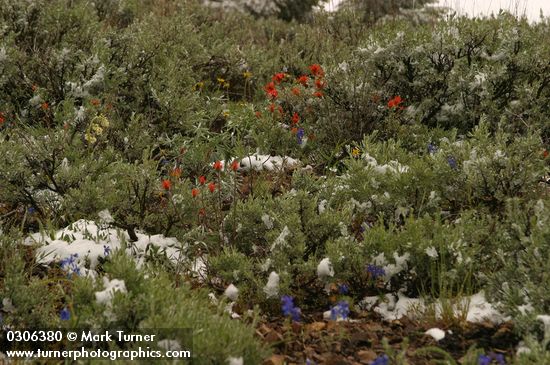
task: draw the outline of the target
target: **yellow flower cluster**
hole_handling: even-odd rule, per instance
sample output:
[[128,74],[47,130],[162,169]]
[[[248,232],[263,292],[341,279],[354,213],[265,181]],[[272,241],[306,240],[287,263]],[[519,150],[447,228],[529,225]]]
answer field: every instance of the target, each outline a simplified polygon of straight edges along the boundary
[[93,119],[88,127],[84,137],[89,144],[93,144],[97,142],[97,138],[102,134],[105,129],[109,127],[109,121],[104,115],[100,114]]

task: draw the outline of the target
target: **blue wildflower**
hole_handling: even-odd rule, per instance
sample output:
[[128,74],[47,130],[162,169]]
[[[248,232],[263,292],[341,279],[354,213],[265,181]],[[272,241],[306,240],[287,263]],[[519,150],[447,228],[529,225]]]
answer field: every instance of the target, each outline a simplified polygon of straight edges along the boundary
[[111,247],[110,247],[106,245],[103,246],[104,250],[104,256],[108,256],[109,255],[111,251]]
[[336,319],[341,318],[344,320],[348,319],[350,311],[349,306],[349,304],[345,301],[341,301],[337,303],[337,305],[331,308],[331,319],[334,320],[338,320]]
[[377,278],[385,275],[385,271],[384,268],[381,267],[376,265],[370,264],[368,264],[367,268],[367,272],[371,275],[373,279],[377,279]]
[[69,277],[71,277],[71,274],[74,273],[78,275],[80,275],[80,269],[76,262],[77,257],[78,259],[78,254],[76,253],[65,258],[60,261],[61,268],[69,272]]
[[293,321],[299,321],[300,319],[300,309],[294,305],[292,296],[285,295],[281,297],[282,308],[282,312],[284,316],[289,316],[291,317]]
[[457,169],[457,163],[454,157],[453,156],[449,156],[447,159],[447,161],[449,165],[452,169]]
[[389,365],[389,357],[385,354],[379,356],[370,364],[373,365]]
[[32,215],[33,214],[37,211],[36,210],[34,207],[29,207],[27,211],[28,211],[28,213]]
[[349,289],[348,285],[344,284],[340,284],[339,286],[338,284],[338,290],[341,295],[344,295],[349,293]]
[[491,357],[488,356],[484,354],[480,354],[478,358],[478,365],[489,365],[491,362]]
[[493,361],[500,365],[506,365],[505,358],[504,360],[504,355],[495,353],[491,351],[488,355],[482,354],[481,353],[478,357],[478,365],[489,365],[493,363]]
[[314,362],[308,358],[306,358],[306,363],[304,364],[309,365],[315,365],[315,362]]
[[503,354],[493,354],[495,353],[491,354],[494,360],[500,365],[505,365],[506,363]]
[[429,154],[434,154],[438,151],[438,147],[434,144],[430,142],[427,146],[427,147]]
[[299,128],[297,132],[297,142],[300,146],[302,144],[305,131],[301,128]]
[[70,319],[70,312],[66,307],[62,309],[60,313],[60,318],[62,321],[66,321]]

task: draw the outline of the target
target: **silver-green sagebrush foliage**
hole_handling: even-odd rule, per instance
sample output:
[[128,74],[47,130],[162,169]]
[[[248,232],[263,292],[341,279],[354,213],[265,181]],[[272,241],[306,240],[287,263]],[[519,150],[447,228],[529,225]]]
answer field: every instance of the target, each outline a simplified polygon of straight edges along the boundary
[[[9,326],[49,327],[74,325],[136,328],[161,325],[192,327],[197,363],[219,364],[231,357],[243,357],[246,364],[259,363],[270,351],[254,337],[255,316],[281,316],[281,296],[286,295],[284,315],[296,316],[298,304],[303,315],[335,307],[331,300],[337,288],[346,287],[347,316],[355,314],[363,297],[397,293],[449,302],[482,291],[514,322],[515,330],[532,352],[517,357],[520,364],[546,360],[548,337],[539,318],[550,310],[550,293],[542,284],[547,280],[550,204],[548,178],[549,167],[549,112],[548,21],[531,25],[506,13],[487,20],[451,18],[417,23],[400,17],[362,16],[345,8],[334,14],[304,15],[314,1],[297,10],[287,1],[277,9],[279,18],[200,5],[194,1],[0,1],[0,290],[2,322]],[[98,259],[68,256],[45,262],[37,254],[40,244],[24,239],[38,232],[53,246],[57,232],[80,220],[94,221],[123,238],[120,247],[112,252],[109,245]],[[109,308],[93,299],[103,289],[102,278],[124,280],[126,293],[116,293]],[[166,249],[147,243],[144,255],[133,254],[142,237],[173,237],[175,257]],[[231,302],[242,319],[231,319],[226,303]],[[68,235],[61,237],[71,249],[77,239]],[[96,245],[104,245],[104,237],[92,237]],[[470,354],[474,364],[479,354],[474,350]],[[238,291],[225,291],[234,284]]]

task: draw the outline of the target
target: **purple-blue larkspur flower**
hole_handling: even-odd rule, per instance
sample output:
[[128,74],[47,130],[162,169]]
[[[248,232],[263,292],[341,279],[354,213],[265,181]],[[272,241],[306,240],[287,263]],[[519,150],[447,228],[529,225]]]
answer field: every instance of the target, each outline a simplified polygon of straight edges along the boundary
[[434,154],[438,151],[438,147],[434,144],[430,142],[427,146],[427,147],[429,154]]
[[478,357],[478,365],[489,365],[491,362],[491,358],[488,356],[484,354],[480,354]]
[[300,146],[303,142],[304,132],[303,128],[299,128],[297,132],[297,142]]
[[336,319],[341,318],[344,320],[348,319],[350,311],[348,302],[346,301],[341,301],[337,303],[337,305],[331,308],[331,319],[334,320],[338,320]]
[[299,321],[301,312],[299,308],[294,305],[292,296],[285,295],[281,297],[282,308],[282,312],[284,316],[288,316],[292,318],[293,321]]
[[67,307],[64,307],[60,312],[60,318],[62,321],[66,321],[70,319],[70,312]]
[[338,290],[341,295],[344,295],[349,293],[349,288],[347,284],[343,283],[343,284],[338,285]]
[[104,256],[108,256],[111,252],[111,247],[110,247],[106,245],[103,246],[104,250]]
[[370,364],[373,365],[389,365],[389,357],[385,354],[379,356]]
[[457,163],[454,157],[453,156],[449,156],[447,159],[447,161],[449,165],[452,169],[457,169]]
[[77,265],[76,260],[78,258],[78,254],[76,253],[74,254],[69,255],[71,256],[65,258],[60,261],[60,265],[62,269],[63,269],[69,272],[68,273],[69,279],[73,273],[77,275],[80,275],[80,267]]
[[371,275],[373,279],[377,279],[377,278],[385,275],[385,269],[377,265],[369,264],[367,266],[367,272]]

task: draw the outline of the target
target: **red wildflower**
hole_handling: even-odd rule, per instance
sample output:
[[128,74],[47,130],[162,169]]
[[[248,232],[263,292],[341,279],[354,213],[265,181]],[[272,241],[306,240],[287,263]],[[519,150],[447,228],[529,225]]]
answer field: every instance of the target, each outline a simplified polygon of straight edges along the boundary
[[271,113],[273,113],[275,110],[275,104],[273,103],[271,103],[268,108]]
[[262,115],[260,111],[256,111],[255,114],[255,115],[257,118],[261,118],[262,116]]
[[324,71],[320,65],[318,64],[314,64],[310,66],[309,67],[309,68],[311,72],[314,76],[323,77],[324,75]]
[[274,82],[269,82],[264,88],[268,96],[274,99],[278,97],[278,92],[275,86]]
[[323,92],[319,91],[317,91],[313,93],[313,96],[320,98],[322,98],[324,96]]
[[222,165],[221,161],[217,161],[213,164],[213,168],[218,171],[221,171],[223,166]]
[[181,168],[177,167],[176,167],[170,172],[170,176],[177,178],[179,178],[180,177],[182,172]]
[[231,165],[231,169],[234,171],[237,171],[240,166],[240,165],[239,161],[235,160],[234,160]]
[[272,81],[278,83],[276,84],[280,84],[284,79],[286,75],[285,73],[277,73],[272,77]]
[[208,188],[212,194],[214,192],[216,188],[216,184],[214,182],[210,182],[208,185]]
[[97,106],[96,107],[100,105],[100,100],[96,98],[92,99],[91,98],[90,102],[93,106]]
[[282,106],[281,107],[279,104],[278,109],[279,112],[282,116],[284,113]]
[[292,124],[296,124],[300,121],[300,117],[299,117],[298,113],[294,112],[293,116],[292,117]]
[[205,208],[201,208],[199,211],[199,216],[205,216],[206,214],[206,212]]
[[44,111],[49,109],[49,104],[47,102],[43,102],[41,105],[42,110],[44,110]]
[[6,121],[5,120],[4,116],[2,112],[0,112],[0,124],[2,124]]
[[542,154],[543,154],[543,158],[547,158],[550,154],[548,150],[544,150]]
[[297,87],[293,87],[291,90],[291,91],[294,95],[299,96],[301,93],[300,89]]
[[301,84],[305,86],[307,86],[308,80],[309,82],[309,77],[305,75],[301,75],[303,76],[298,77],[296,81]]
[[203,175],[199,176],[199,181],[200,185],[204,185],[206,181],[206,180],[205,176],[201,176]]
[[399,106],[403,101],[401,97],[398,95],[393,98],[394,99],[389,100],[388,104],[388,108],[395,108]]
[[162,187],[166,190],[170,190],[171,186],[171,184],[170,180],[166,179],[165,179],[163,180],[162,181]]
[[192,193],[192,197],[194,198],[198,196],[200,192],[199,189],[195,188],[193,188],[191,192]]
[[320,79],[316,79],[315,81],[315,85],[317,89],[321,89],[325,88],[326,84],[326,82]]
[[294,127],[291,129],[291,132],[292,134],[296,134],[298,132],[298,128]]

